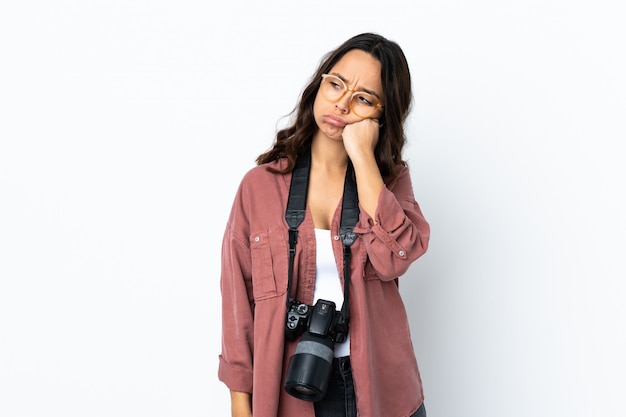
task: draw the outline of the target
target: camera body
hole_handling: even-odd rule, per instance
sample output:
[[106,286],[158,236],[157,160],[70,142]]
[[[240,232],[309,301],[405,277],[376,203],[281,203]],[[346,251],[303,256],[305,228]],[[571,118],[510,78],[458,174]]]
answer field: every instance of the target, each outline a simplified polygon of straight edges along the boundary
[[348,324],[341,311],[337,311],[335,302],[319,299],[313,307],[297,301],[291,301],[286,318],[286,338],[291,341],[301,336],[294,354],[290,359],[286,377],[285,388],[288,393],[297,398],[309,401],[318,401],[324,396],[332,370],[332,364],[334,357],[334,345],[346,340],[348,332]]
[[291,341],[295,340],[303,334],[305,330],[317,335],[324,336],[329,335],[335,343],[340,343],[345,341],[348,333],[348,325],[340,311],[336,309],[336,304],[330,301],[319,299],[313,307],[295,300],[291,301],[286,317],[286,321],[285,334],[287,339]]
[[296,301],[292,301],[286,316],[286,323],[285,334],[287,339],[292,341],[298,338],[304,331],[308,325],[308,321],[311,314],[311,308],[309,305]]

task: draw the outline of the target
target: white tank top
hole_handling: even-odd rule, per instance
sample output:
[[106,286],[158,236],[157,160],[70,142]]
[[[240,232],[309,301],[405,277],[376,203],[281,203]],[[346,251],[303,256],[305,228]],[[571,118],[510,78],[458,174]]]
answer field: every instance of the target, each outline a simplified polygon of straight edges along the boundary
[[[343,302],[343,291],[334,256],[331,237],[330,230],[320,229],[315,228],[316,244],[316,275],[314,295],[314,304],[320,299],[332,301],[336,304],[337,310],[341,310]],[[350,353],[349,332],[346,341],[335,345],[334,356],[337,357],[348,356]]]

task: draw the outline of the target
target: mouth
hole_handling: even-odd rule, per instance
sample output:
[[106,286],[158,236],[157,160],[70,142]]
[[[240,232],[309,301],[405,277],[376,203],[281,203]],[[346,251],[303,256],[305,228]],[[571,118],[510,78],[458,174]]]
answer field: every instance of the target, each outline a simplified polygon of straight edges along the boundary
[[323,118],[324,122],[330,125],[342,128],[346,126],[348,124],[345,122],[341,119],[335,116],[331,115],[325,115]]

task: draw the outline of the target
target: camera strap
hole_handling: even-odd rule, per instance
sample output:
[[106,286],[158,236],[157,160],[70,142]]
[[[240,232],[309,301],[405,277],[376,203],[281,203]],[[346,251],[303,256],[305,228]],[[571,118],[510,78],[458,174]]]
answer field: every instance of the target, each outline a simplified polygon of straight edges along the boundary
[[[291,287],[293,276],[293,269],[298,238],[298,228],[304,219],[306,210],[306,202],[311,161],[311,152],[308,148],[298,159],[293,170],[285,218],[289,227],[289,261],[287,295],[287,308],[294,300],[291,295]],[[349,299],[351,246],[358,236],[353,231],[359,217],[358,197],[354,169],[349,159],[344,184],[341,218],[339,230],[343,245],[344,299],[341,311],[344,321],[344,325],[347,334],[347,327],[349,320]]]

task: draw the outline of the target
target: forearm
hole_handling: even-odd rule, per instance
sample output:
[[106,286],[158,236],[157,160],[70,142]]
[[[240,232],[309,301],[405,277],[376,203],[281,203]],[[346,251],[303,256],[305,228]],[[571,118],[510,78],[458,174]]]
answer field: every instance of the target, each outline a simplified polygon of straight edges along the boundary
[[353,161],[356,175],[359,203],[364,211],[373,219],[375,219],[380,193],[384,186],[384,183],[373,154]]
[[252,417],[252,413],[251,394],[249,393],[235,391],[231,390],[230,392],[231,400],[231,413],[232,417]]

